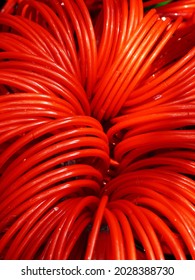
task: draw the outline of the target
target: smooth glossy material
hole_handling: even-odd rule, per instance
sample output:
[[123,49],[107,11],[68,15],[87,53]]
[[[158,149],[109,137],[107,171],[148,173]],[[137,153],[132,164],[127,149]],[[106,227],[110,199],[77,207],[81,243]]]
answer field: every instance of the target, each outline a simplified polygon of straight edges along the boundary
[[118,260],[127,259],[179,259],[195,259],[195,42],[195,1],[125,0],[54,0],[8,0],[0,13],[0,259],[114,259]]

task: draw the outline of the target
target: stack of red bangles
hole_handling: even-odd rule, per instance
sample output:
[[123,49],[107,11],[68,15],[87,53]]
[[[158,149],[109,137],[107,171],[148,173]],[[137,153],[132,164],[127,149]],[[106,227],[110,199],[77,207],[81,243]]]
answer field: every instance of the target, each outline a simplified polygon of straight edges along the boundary
[[7,0],[1,9],[0,16],[0,259],[47,260],[74,259],[72,260],[108,259],[112,260],[137,259],[159,260],[168,259],[195,259],[195,0],[160,1],[156,0]]

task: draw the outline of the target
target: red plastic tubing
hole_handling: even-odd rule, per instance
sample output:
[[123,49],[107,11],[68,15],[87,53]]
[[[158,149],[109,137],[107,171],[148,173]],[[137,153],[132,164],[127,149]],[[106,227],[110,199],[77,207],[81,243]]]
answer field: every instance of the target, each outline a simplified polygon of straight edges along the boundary
[[87,0],[34,0],[7,0],[0,12],[0,259],[46,259],[51,260],[60,259],[89,260],[94,259],[131,260],[144,259],[158,260],[169,259],[195,259],[195,1]]

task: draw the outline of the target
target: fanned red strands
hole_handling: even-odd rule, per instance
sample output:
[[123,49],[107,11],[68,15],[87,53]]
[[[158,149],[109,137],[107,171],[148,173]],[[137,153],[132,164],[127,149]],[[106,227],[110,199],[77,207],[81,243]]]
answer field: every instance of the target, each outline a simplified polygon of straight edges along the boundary
[[86,260],[97,259],[130,260],[143,259],[161,260],[166,259],[195,259],[195,30],[195,1],[125,0],[67,0],[8,0],[1,9],[0,16],[0,259],[36,259],[40,260],[65,259]]

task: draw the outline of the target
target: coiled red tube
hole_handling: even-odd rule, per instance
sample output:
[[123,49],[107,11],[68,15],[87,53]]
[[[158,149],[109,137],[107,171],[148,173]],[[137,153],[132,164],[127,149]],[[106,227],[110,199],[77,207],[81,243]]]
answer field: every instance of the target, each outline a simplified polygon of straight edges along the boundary
[[154,259],[195,259],[195,97],[195,35],[194,31],[195,19],[195,1],[166,1],[104,0],[100,1],[88,0],[65,1],[61,0],[8,0],[0,11],[0,259]]

